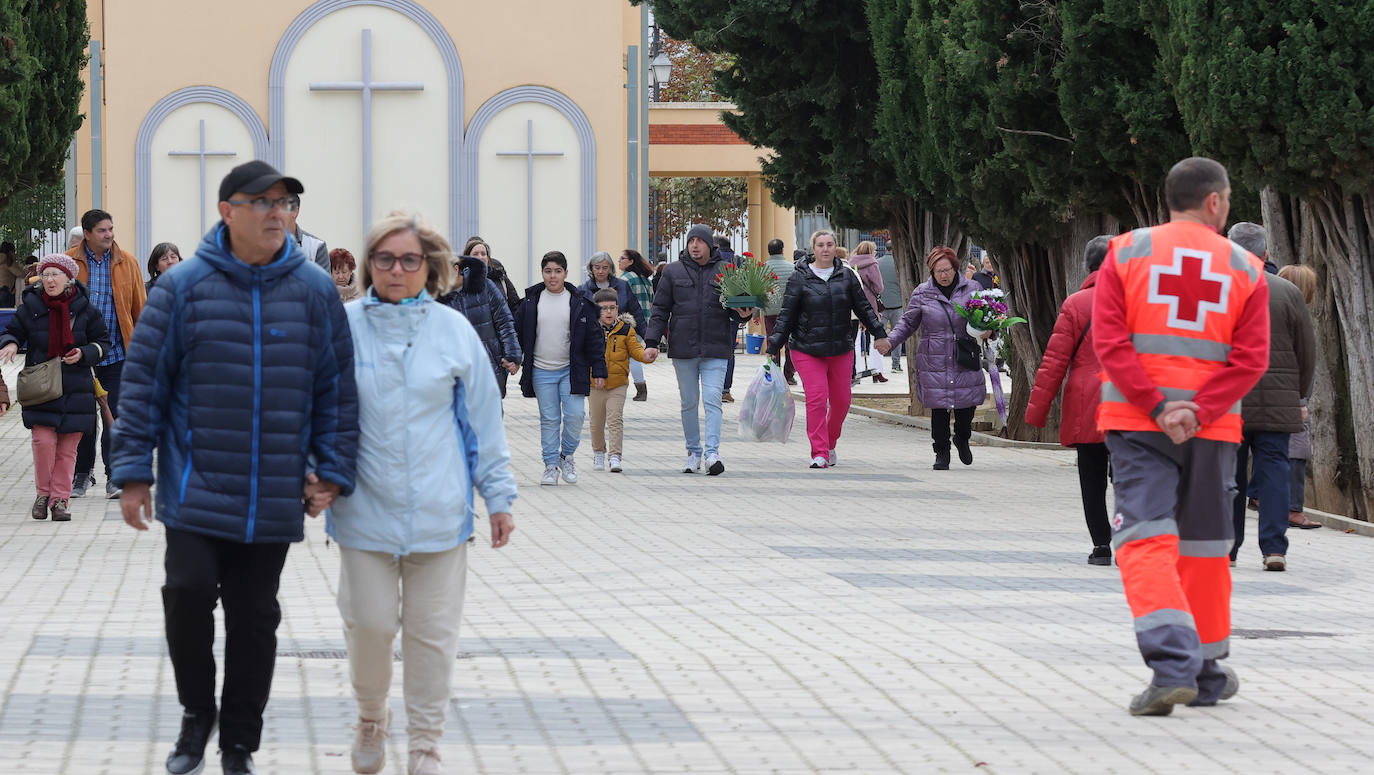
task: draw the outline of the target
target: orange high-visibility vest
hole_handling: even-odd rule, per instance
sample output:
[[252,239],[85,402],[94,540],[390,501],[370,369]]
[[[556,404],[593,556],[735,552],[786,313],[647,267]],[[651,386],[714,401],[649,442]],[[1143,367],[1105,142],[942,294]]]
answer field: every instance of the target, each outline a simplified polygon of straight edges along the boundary
[[[1236,325],[1252,292],[1262,280],[1263,264],[1245,249],[1203,226],[1187,222],[1175,222],[1122,234],[1112,240],[1106,260],[1113,261],[1124,291],[1127,327],[1142,367],[1168,400],[1190,400],[1215,371],[1227,362]],[[1147,412],[1127,401],[1104,372],[1098,423],[1102,430],[1159,431],[1158,424]],[[1242,420],[1239,401],[1223,417],[1199,429],[1197,437],[1238,443],[1242,438]]]

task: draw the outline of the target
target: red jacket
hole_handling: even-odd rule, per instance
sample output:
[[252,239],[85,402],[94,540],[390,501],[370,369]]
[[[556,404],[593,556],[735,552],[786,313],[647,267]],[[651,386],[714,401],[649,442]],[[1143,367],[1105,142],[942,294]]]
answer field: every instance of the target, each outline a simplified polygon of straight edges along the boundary
[[1100,365],[1094,349],[1093,335],[1090,325],[1097,275],[1095,271],[1087,277],[1079,290],[1067,297],[1062,306],[1034,382],[1034,386],[1026,412],[1026,421],[1037,427],[1044,427],[1052,404],[1067,376],[1062,403],[1060,437],[1061,444],[1069,448],[1078,444],[1102,443],[1106,435],[1096,427],[1096,414],[1101,394]]

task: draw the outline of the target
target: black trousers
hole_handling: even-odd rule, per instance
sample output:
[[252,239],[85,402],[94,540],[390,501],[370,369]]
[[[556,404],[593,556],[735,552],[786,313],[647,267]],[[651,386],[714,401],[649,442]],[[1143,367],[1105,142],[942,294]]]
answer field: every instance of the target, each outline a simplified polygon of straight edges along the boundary
[[[117,405],[120,394],[123,360],[109,365],[93,367],[94,376],[108,393],[107,400],[113,416],[118,417]],[[96,446],[94,434],[84,434],[78,445],[78,454],[74,473],[90,473],[94,471]],[[111,429],[105,425],[103,415],[97,410],[97,422],[101,429],[100,438],[101,458],[104,463],[106,479],[110,474],[110,447]]]
[[259,748],[263,715],[269,696],[276,656],[276,630],[282,614],[276,597],[289,543],[247,544],[227,541],[181,530],[166,529],[166,585],[162,588],[167,641],[180,703],[189,712],[211,712],[215,710],[214,610],[217,599],[223,599],[226,629],[224,682],[220,710],[220,749],[240,746],[251,752]]
[[[951,409],[933,408],[931,420],[931,436],[937,451],[948,451],[950,447],[950,421]],[[954,422],[954,439],[966,443],[971,437],[971,427],[976,407],[967,407],[952,410]]]
[[1109,478],[1110,456],[1105,443],[1089,443],[1075,445],[1082,502],[1086,524],[1095,547],[1111,544],[1111,532],[1106,501],[1106,491]]

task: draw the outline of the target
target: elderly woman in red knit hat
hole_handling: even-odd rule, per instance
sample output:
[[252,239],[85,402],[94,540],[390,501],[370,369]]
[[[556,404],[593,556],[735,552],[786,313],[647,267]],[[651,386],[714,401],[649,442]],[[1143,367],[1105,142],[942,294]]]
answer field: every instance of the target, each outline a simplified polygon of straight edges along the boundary
[[35,519],[69,520],[68,502],[71,492],[78,444],[83,434],[95,432],[96,401],[91,367],[98,363],[111,348],[108,331],[99,312],[91,305],[86,287],[76,279],[78,269],[74,260],[60,253],[45,256],[38,264],[39,283],[25,288],[13,318],[0,336],[0,362],[11,362],[22,344],[27,347],[26,366],[35,366],[57,358],[61,376],[61,394],[42,402],[30,401],[24,405],[22,414],[24,426],[31,429],[37,494],[30,514]]
[[950,419],[953,414],[954,426],[953,444],[963,465],[971,465],[973,458],[969,443],[975,409],[986,399],[986,385],[981,368],[961,365],[957,356],[958,340],[970,340],[964,320],[954,306],[965,304],[980,287],[978,283],[959,274],[956,252],[946,246],[938,246],[927,255],[926,263],[932,277],[914,290],[907,308],[885,343],[878,343],[877,348],[885,355],[919,329],[919,341],[913,367],[917,373],[917,397],[932,410],[931,428],[936,470],[948,470],[950,462]]

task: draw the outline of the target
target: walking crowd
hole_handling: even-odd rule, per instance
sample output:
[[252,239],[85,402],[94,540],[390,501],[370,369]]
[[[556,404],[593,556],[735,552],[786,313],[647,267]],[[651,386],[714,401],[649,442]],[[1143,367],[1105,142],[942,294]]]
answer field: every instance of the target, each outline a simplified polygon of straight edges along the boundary
[[[742,261],[703,224],[690,227],[680,259],[653,267],[635,250],[590,255],[581,285],[571,281],[569,258],[555,250],[540,259],[540,280],[520,294],[485,240],[472,236],[459,252],[418,216],[395,212],[373,224],[357,257],[297,226],[304,184],[256,160],[234,168],[219,185],[218,222],[186,261],[172,243],[158,244],[143,268],[114,242],[114,216],[96,209],[85,214],[69,252],[39,259],[34,284],[18,284],[16,313],[0,335],[0,361],[26,353],[15,395],[32,436],[36,492],[33,519],[70,520],[69,502],[95,483],[97,427],[107,496],[118,498],[126,523],[144,531],[155,517],[166,528],[164,626],[184,719],[165,767],[173,775],[199,772],[216,727],[224,772],[254,773],[282,615],[276,597],[289,544],[303,539],[305,518],[326,514],[326,531],[342,550],[337,599],[359,713],[351,765],[362,774],[385,768],[393,639],[400,633],[410,774],[437,774],[478,496],[483,499],[495,549],[511,540],[516,489],[502,419],[507,379],[517,374],[521,395],[538,401],[543,486],[578,483],[576,456],[589,413],[593,471],[625,471],[625,402],[649,400],[645,365],[667,353],[677,378],[686,474],[723,475],[721,426],[740,328],[758,316],[787,383],[803,382],[809,468],[834,468],[854,386],[864,374],[883,382],[905,353],[918,398],[930,411],[934,470],[972,464],[973,413],[988,398],[984,370],[989,331],[972,337],[959,312],[978,292],[1001,283],[990,258],[962,267],[954,249],[938,245],[924,259],[929,276],[903,301],[893,260],[864,241],[848,259],[833,232],[821,230],[790,260],[776,238],[763,265],[778,279],[777,291],[751,308],[722,305],[717,277]],[[1228,655],[1230,570],[1243,543],[1246,505],[1259,508],[1259,550],[1266,570],[1286,569],[1287,527],[1318,527],[1302,514],[1308,420],[1316,347],[1308,311],[1316,281],[1310,268],[1268,263],[1263,227],[1241,222],[1224,235],[1230,186],[1221,165],[1196,157],[1176,164],[1166,184],[1170,223],[1089,241],[1084,254],[1087,279],[1062,305],[1025,417],[1043,427],[1062,388],[1061,444],[1075,449],[1092,565],[1119,564],[1151,683],[1129,706],[1134,715],[1167,715],[1176,704],[1209,706],[1236,693],[1240,680],[1219,661]],[[213,609],[222,601],[225,621],[224,683],[216,702]],[[1108,480],[1114,482],[1116,509],[1106,508]],[[0,415],[12,397],[0,382]]]

